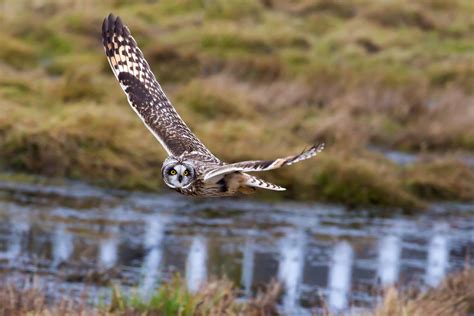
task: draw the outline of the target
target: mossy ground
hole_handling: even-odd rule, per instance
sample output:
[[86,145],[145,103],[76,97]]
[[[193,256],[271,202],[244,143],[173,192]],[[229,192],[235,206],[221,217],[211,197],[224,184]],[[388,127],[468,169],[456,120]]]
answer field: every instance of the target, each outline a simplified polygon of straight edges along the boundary
[[[289,188],[284,197],[326,200],[355,205],[401,206],[405,208],[422,207],[426,201],[435,199],[474,200],[474,171],[458,161],[458,154],[474,154],[474,43],[473,2],[468,0],[444,1],[296,1],[278,0],[256,1],[191,0],[167,1],[84,1],[69,3],[62,1],[8,1],[3,1],[0,20],[2,28],[0,55],[0,167],[3,172],[26,173],[85,180],[96,184],[131,189],[157,190],[161,187],[160,169],[165,153],[130,109],[106,62],[100,40],[100,21],[110,12],[120,15],[130,28],[171,100],[190,127],[218,156],[227,161],[276,157],[294,153],[311,144],[324,141],[328,147],[319,158],[263,176]],[[367,148],[375,147],[421,153],[429,158],[409,167],[398,166]]]

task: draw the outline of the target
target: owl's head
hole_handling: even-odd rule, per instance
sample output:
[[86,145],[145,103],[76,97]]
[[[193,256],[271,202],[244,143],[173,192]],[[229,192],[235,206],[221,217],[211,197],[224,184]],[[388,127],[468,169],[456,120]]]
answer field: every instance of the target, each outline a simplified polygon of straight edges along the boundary
[[186,188],[194,182],[196,175],[194,167],[190,164],[173,158],[168,158],[164,163],[162,169],[162,176],[166,185],[173,189],[180,188]]

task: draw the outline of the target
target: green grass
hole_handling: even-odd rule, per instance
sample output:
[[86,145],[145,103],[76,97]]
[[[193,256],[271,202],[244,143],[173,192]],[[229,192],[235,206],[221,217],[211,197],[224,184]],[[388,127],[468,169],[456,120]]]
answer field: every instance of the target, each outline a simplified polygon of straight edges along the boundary
[[[423,206],[426,201],[441,199],[474,200],[474,181],[453,181],[449,174],[472,176],[473,171],[455,160],[458,152],[474,153],[474,97],[473,93],[474,55],[472,18],[474,7],[470,1],[458,0],[447,3],[436,1],[417,2],[401,1],[376,2],[363,0],[351,1],[249,1],[191,0],[125,3],[112,0],[71,5],[52,0],[39,3],[4,2],[5,14],[0,21],[3,30],[0,51],[0,106],[4,115],[0,116],[0,168],[3,173],[21,173],[78,179],[101,185],[133,189],[155,190],[162,187],[159,170],[165,153],[132,112],[105,59],[99,38],[101,20],[110,12],[121,15],[137,40],[156,75],[183,118],[210,149],[227,161],[277,157],[292,154],[313,143],[325,141],[328,149],[318,158],[287,169],[266,174],[266,178],[289,188],[283,197],[341,202],[353,206],[381,205],[408,208]],[[452,160],[445,168],[434,168],[429,160],[412,167],[397,166],[366,150],[370,146],[409,151]],[[440,177],[451,180],[438,184]]]
[[256,316],[263,315],[277,315],[277,300],[281,292],[281,288],[279,284],[272,282],[252,298],[247,301],[239,300],[240,291],[230,282],[226,279],[213,280],[204,285],[196,292],[191,292],[187,287],[184,280],[177,275],[169,282],[162,285],[146,297],[134,290],[130,293],[125,294],[118,284],[112,288],[112,295],[110,303],[104,304],[99,308],[101,312],[107,315],[158,315],[169,316],[180,315],[184,316],[207,315],[252,315]]
[[114,287],[111,304],[107,309],[111,312],[117,311],[121,312],[125,312],[129,309],[132,309],[142,313],[149,312],[153,313],[154,312],[166,315],[176,315],[191,316],[196,314],[197,306],[199,302],[186,288],[185,284],[179,278],[175,278],[170,284],[166,284],[158,289],[148,300],[135,293],[131,297],[123,296],[119,287]]

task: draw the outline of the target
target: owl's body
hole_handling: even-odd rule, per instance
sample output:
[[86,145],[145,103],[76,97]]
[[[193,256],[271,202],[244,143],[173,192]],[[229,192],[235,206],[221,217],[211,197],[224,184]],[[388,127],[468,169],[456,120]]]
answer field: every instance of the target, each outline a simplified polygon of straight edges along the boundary
[[214,181],[204,181],[200,176],[194,181],[193,185],[187,188],[177,188],[176,191],[185,195],[197,196],[204,197],[216,197],[233,196],[239,192],[247,194],[247,193],[251,193],[256,190],[246,185],[246,175],[241,173],[236,172],[232,174],[226,175],[219,179]]
[[252,193],[258,188],[280,191],[286,190],[279,186],[272,184],[247,173],[275,169],[313,157],[323,149],[324,145],[314,146],[298,155],[271,160],[265,160],[247,161],[229,164],[223,162],[213,155],[210,151],[189,129],[169,101],[153,74],[127,27],[123,25],[120,19],[110,15],[104,21],[102,28],[102,37],[106,55],[113,72],[125,93],[132,108],[150,131],[159,141],[170,156],[163,162],[162,173],[164,182],[171,188],[183,194],[204,197],[212,197],[231,196],[237,193]]
[[[175,188],[176,191],[185,195],[209,197],[229,195],[235,194],[235,192],[229,192],[226,181],[219,179],[215,179],[215,181],[209,181],[205,182],[203,176],[206,172],[208,170],[219,166],[219,163],[211,157],[202,154],[198,152],[192,152],[190,153],[186,152],[179,157],[175,157],[171,156],[164,161],[163,166],[171,164],[175,161],[182,163],[185,162],[194,167],[196,174],[193,184],[189,186]],[[167,175],[163,175],[164,178]]]
[[205,180],[204,177],[210,171],[226,165],[213,157],[197,152],[186,152],[179,157],[170,156],[164,161],[163,166],[172,165],[174,162],[185,163],[193,166],[196,174],[193,184],[185,187],[173,188],[180,193],[187,195],[205,197],[215,197],[232,196],[238,193],[248,194],[255,192],[255,187],[251,185],[254,181],[261,186],[269,188],[281,188],[271,184],[247,174],[237,171],[230,173],[217,176],[211,179]]

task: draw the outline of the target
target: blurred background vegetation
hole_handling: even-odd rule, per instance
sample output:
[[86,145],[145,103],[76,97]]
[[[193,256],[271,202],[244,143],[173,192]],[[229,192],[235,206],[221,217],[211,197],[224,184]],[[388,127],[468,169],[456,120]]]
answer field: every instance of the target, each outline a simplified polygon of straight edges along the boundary
[[[265,178],[290,189],[284,193],[267,195],[276,198],[293,198],[340,202],[353,206],[373,205],[421,208],[432,200],[474,200],[474,2],[469,0],[384,1],[234,0],[91,1],[2,0],[0,10],[0,42],[0,179],[31,180],[33,174],[49,179],[77,179],[104,186],[155,191],[163,186],[159,169],[166,153],[131,110],[105,59],[100,38],[101,20],[110,12],[122,17],[141,47],[153,70],[178,111],[194,132],[219,157],[227,161],[279,157],[301,151],[305,146],[324,141],[327,149],[315,159],[292,167],[265,174]],[[410,156],[410,163],[392,161],[387,153]]]

